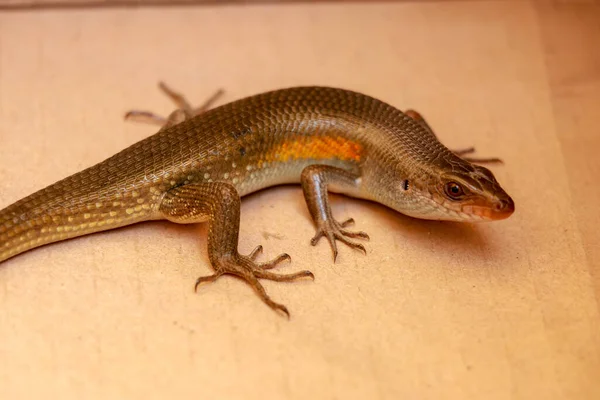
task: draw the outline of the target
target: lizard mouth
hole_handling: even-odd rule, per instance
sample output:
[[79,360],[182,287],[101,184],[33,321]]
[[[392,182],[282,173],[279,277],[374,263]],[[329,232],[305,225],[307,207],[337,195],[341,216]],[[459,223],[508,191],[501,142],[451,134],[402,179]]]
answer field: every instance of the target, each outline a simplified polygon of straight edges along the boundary
[[503,199],[499,199],[492,203],[483,205],[475,204],[469,204],[461,206],[461,211],[466,214],[478,216],[485,220],[493,221],[506,219],[514,213],[515,207],[513,200],[509,197]]

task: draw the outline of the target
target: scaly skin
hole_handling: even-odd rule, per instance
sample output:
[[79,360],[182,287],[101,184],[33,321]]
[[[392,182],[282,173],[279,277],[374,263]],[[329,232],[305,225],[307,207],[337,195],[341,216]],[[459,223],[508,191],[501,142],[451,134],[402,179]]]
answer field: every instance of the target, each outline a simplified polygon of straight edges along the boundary
[[364,232],[351,232],[344,228],[352,221],[339,223],[332,216],[326,192],[332,191],[381,203],[401,213],[418,218],[460,221],[498,220],[511,216],[515,205],[488,169],[473,164],[442,145],[422,117],[412,110],[404,113],[376,99],[346,90],[318,87],[300,87],[268,92],[233,102],[202,113],[192,110],[183,97],[163,87],[180,106],[158,133],[137,143],[106,160],[37,192],[0,211],[0,262],[41,245],[148,220],[166,219],[179,223],[209,222],[208,254],[216,274],[198,279],[197,284],[214,280],[224,274],[233,274],[245,279],[268,305],[289,315],[287,308],[269,299],[258,279],[285,281],[313,275],[308,270],[286,276],[267,271],[290,256],[283,254],[269,263],[255,262],[261,246],[247,257],[237,252],[240,197],[264,188],[281,184],[301,183],[310,213],[318,228],[313,245],[322,237],[327,238],[336,257],[338,240],[364,251],[364,247],[350,238],[369,238]]

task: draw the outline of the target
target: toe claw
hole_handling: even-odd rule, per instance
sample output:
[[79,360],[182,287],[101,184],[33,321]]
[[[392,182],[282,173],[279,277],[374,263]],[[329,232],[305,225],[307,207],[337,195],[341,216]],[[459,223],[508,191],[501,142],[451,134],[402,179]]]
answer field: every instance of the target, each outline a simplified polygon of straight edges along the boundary
[[196,281],[194,288],[194,291],[197,292],[199,286],[204,283],[213,282],[217,279],[223,274],[221,273],[215,273],[215,274],[207,276],[199,277]]
[[354,247],[357,249],[363,252],[365,256],[367,253],[366,249],[362,244],[358,244]]
[[291,262],[291,257],[286,253],[282,253],[274,259],[268,262],[258,264],[259,267],[266,270],[271,269],[275,267],[282,262],[287,260]]
[[272,309],[277,312],[281,312],[285,314],[289,320],[290,314],[286,306],[285,306],[274,301],[264,293],[260,296],[266,304]]
[[336,238],[334,234],[330,232],[328,232],[325,234],[330,244],[333,254],[333,258],[334,264],[337,258],[338,252],[336,241]]
[[290,317],[290,314],[287,308],[283,305],[276,303],[274,303],[274,307],[272,306],[276,311],[280,311],[285,314],[289,321]]
[[263,249],[262,245],[258,245],[249,255],[248,257],[252,260],[254,261],[263,251]]
[[345,227],[352,225],[354,225],[355,222],[353,218],[348,218],[348,219],[344,221],[339,225],[344,228]]
[[304,270],[295,274],[296,276],[297,274],[296,279],[300,278],[307,277],[311,278],[314,282],[315,278],[314,274],[310,271],[306,270]]
[[312,246],[316,246],[316,245],[325,234],[323,230],[319,230],[311,240],[311,244]]

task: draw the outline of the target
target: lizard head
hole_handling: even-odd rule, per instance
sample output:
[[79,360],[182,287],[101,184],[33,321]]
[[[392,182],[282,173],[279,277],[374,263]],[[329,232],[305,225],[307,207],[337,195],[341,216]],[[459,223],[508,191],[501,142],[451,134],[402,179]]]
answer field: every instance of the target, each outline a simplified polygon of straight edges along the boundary
[[508,218],[515,210],[514,202],[497,181],[491,171],[484,167],[472,164],[457,157],[453,157],[452,162],[439,164],[432,168],[425,168],[396,183],[400,188],[392,198],[388,198],[388,205],[407,215],[423,219],[455,221],[471,221],[471,222],[500,220]]
[[514,201],[503,189],[497,181],[491,171],[484,167],[471,164],[472,170],[455,171],[441,175],[432,197],[438,203],[448,211],[455,212],[461,218],[488,220],[500,220],[505,219],[512,215],[515,209]]
[[[505,219],[512,215],[515,209],[514,201],[503,189],[497,181],[491,171],[484,167],[465,162],[454,164],[442,173],[429,173],[429,179],[421,180],[425,184],[415,186],[415,196],[420,197],[420,201],[426,203],[428,207],[423,207],[421,212],[428,210],[426,215],[419,216],[423,218],[457,221],[489,221]],[[415,183],[420,181],[415,179]]]

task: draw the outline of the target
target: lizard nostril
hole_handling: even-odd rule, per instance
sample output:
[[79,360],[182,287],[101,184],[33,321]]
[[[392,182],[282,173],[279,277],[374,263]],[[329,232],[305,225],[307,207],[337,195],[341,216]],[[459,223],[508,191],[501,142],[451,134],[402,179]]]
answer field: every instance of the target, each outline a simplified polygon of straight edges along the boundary
[[500,199],[495,205],[495,210],[498,212],[511,211],[511,213],[514,209],[514,204],[512,200],[513,199],[507,198],[509,199]]

